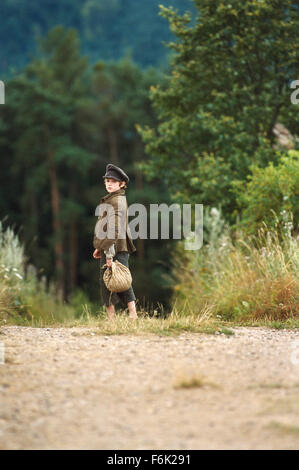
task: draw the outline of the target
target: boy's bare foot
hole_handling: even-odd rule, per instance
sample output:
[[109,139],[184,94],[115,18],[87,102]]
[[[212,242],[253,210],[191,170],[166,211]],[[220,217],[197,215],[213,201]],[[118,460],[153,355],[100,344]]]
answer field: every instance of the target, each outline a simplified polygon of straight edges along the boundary
[[111,320],[115,318],[115,309],[113,304],[112,304],[108,306],[106,306],[106,308],[108,315],[108,320]]
[[136,311],[135,301],[130,301],[129,303],[128,301],[129,317],[132,320],[134,320],[138,318]]
[[136,315],[137,316],[133,316],[129,315],[129,319],[133,321],[134,320],[138,320],[138,316]]

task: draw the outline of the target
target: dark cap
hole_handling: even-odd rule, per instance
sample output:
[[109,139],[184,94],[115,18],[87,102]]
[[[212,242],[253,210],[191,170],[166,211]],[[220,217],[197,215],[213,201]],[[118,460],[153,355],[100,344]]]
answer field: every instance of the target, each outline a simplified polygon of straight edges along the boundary
[[112,178],[118,181],[124,181],[127,183],[129,182],[129,178],[126,174],[122,169],[118,167],[113,164],[108,164],[106,167],[106,174],[102,177],[105,178]]

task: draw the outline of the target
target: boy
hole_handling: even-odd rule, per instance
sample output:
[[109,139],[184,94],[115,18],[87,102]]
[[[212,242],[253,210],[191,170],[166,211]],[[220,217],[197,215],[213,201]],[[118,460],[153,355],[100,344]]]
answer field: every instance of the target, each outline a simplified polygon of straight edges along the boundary
[[[103,214],[99,217],[95,230],[93,243],[95,250],[92,256],[96,259],[100,259],[100,283],[102,300],[106,307],[109,319],[114,318],[115,314],[114,304],[121,300],[128,306],[129,312],[129,316],[132,320],[137,318],[136,307],[135,302],[136,298],[132,286],[127,291],[119,293],[113,293],[111,297],[111,305],[109,301],[110,293],[103,280],[103,275],[104,271],[101,267],[106,263],[108,267],[112,267],[112,261],[113,257],[129,268],[129,255],[137,250],[133,243],[128,225],[127,204],[125,193],[126,183],[129,183],[129,178],[123,170],[113,164],[106,165],[106,172],[103,177],[108,194],[102,198],[100,204],[105,204]],[[105,230],[101,231],[102,222],[107,219]],[[109,210],[110,206],[111,212]]]

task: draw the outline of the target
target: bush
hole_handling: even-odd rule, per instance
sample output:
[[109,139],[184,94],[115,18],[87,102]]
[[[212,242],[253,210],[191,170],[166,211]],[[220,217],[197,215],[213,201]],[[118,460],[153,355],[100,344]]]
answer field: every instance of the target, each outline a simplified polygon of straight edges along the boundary
[[98,316],[99,312],[99,308],[92,303],[90,301],[86,293],[82,290],[77,288],[71,295],[69,299],[70,306],[73,308],[75,318],[81,318],[85,313],[87,311],[93,316]]
[[43,326],[47,324],[51,324],[63,321],[74,317],[73,307],[68,306],[59,299],[56,293],[56,289],[54,284],[50,284],[48,289],[46,285],[45,278],[39,280],[35,268],[29,265],[25,274],[25,265],[24,250],[18,238],[10,228],[4,230],[0,221],[0,323]]
[[249,178],[250,180],[244,188],[244,182],[234,181],[232,185],[237,196],[237,202],[242,211],[239,227],[247,234],[256,234],[261,227],[265,223],[269,229],[274,229],[279,233],[284,230],[286,224],[292,224],[292,229],[298,230],[299,226],[299,150],[290,150],[282,156],[277,166],[273,166],[272,161],[266,168],[260,168],[255,165],[251,166],[252,175]]
[[269,230],[265,223],[259,230],[257,236],[249,236],[239,232],[235,240],[229,228],[219,234],[219,213],[211,208],[210,218],[214,219],[214,223],[210,224],[211,230],[207,232],[209,237],[202,249],[195,251],[184,251],[182,242],[178,244],[176,258],[178,263],[172,275],[176,281],[175,290],[172,301],[179,311],[188,315],[200,314],[208,308],[216,318],[235,321],[254,321],[263,319],[276,320],[284,320],[299,317],[299,238],[292,237],[290,229],[279,235],[275,230]]

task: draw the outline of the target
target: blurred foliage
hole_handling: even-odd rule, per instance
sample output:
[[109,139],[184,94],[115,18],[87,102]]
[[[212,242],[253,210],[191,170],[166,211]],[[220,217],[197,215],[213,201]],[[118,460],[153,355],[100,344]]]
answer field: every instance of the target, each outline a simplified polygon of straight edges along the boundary
[[243,231],[249,234],[257,233],[265,222],[269,228],[276,228],[280,233],[284,228],[285,224],[288,223],[291,230],[295,230],[299,233],[299,150],[289,150],[287,153],[282,155],[277,166],[270,162],[266,168],[260,168],[254,165],[251,167],[252,173],[248,178],[249,180],[244,187],[244,182],[240,181],[233,181],[237,196],[237,201],[241,208],[242,216],[239,224]]
[[[0,54],[0,75],[2,79],[14,74],[25,66],[36,53],[36,41],[56,25],[61,25],[66,28],[73,27],[78,31],[81,43],[81,52],[88,55],[90,61],[94,63],[100,59],[105,60],[115,60],[119,59],[129,52],[135,62],[142,66],[165,64],[166,52],[162,42],[170,40],[171,34],[165,21],[158,16],[159,0],[145,0],[138,2],[131,0],[45,0],[38,2],[31,0],[1,0],[0,8],[2,21],[0,33],[0,43],[6,47],[1,47]],[[195,11],[191,0],[165,0],[164,4],[170,4],[178,8],[182,11],[188,10]]]
[[[6,105],[0,107],[0,212],[3,222],[17,231],[26,252],[25,266],[36,265],[33,283],[40,294],[36,311],[48,301],[38,283],[43,279],[50,285],[55,281],[79,318],[82,303],[93,312],[91,301],[99,302],[98,263],[92,257],[92,242],[96,207],[105,192],[102,178],[107,163],[112,162],[124,168],[131,178],[127,193],[128,204],[142,202],[148,210],[151,203],[204,203],[204,244],[207,251],[230,227],[245,234],[254,234],[265,221],[271,227],[289,230],[291,222],[298,227],[298,140],[293,139],[293,150],[288,151],[278,143],[272,127],[281,122],[295,137],[298,133],[297,107],[290,102],[290,82],[297,78],[299,54],[299,6],[290,0],[221,1],[211,0],[170,0],[158,10],[158,3],[151,1],[45,0],[40,4],[23,0],[2,0],[1,13],[5,19],[1,33],[0,70],[6,83]],[[180,243],[168,240],[136,240],[137,252],[131,257],[135,292],[142,306],[150,310],[155,302],[171,309],[171,292],[175,285],[167,273],[176,267],[178,258],[188,263],[190,254],[180,250]],[[209,264],[202,267],[206,273],[207,293],[214,295],[208,287],[213,285],[208,273],[212,272],[220,296],[225,293],[216,282],[217,272]],[[164,40],[169,41],[170,57],[169,71],[162,44]],[[195,288],[200,292],[200,285],[186,282],[183,289]],[[9,286],[4,283],[1,287],[9,302]],[[236,304],[227,299],[227,312]],[[195,260],[206,252],[199,250],[194,255]],[[282,279],[282,289],[287,285],[287,277]]]
[[74,318],[73,308],[66,305],[57,297],[55,284],[51,283],[47,285],[45,277],[38,279],[37,272],[34,266],[30,265],[26,266],[26,259],[24,253],[24,248],[19,238],[9,226],[5,230],[0,222],[0,326],[7,324],[19,324],[41,326],[48,324],[58,323],[68,319]]
[[177,262],[172,272],[174,289],[172,297],[172,303],[180,314],[201,316],[203,312],[208,312],[214,318],[218,320],[234,321],[240,324],[248,322],[252,324],[261,320],[278,321],[298,321],[299,315],[299,237],[292,237],[290,225],[286,223],[283,231],[278,231],[274,228],[268,227],[264,222],[255,235],[248,235],[240,230],[236,236],[227,224],[218,210],[212,208],[206,210],[204,221],[208,228],[206,235],[205,244],[201,250],[194,252],[184,250],[182,242],[178,244],[176,251]]
[[[78,288],[86,292],[91,299],[100,303],[98,264],[92,257],[93,248],[92,243],[94,226],[96,221],[95,208],[106,193],[102,178],[107,163],[113,162],[122,167],[130,176],[130,184],[127,192],[128,204],[135,202],[144,203],[148,208],[151,202],[168,202],[167,188],[160,184],[149,184],[144,182],[142,173],[135,168],[135,162],[144,157],[143,145],[136,129],[136,122],[152,125],[156,124],[148,95],[149,86],[166,83],[161,73],[152,67],[143,70],[128,57],[107,63],[100,61],[90,68],[86,58],[80,55],[80,43],[76,31],[58,26],[50,31],[40,42],[38,55],[23,71],[8,82],[6,105],[0,108],[0,145],[2,157],[0,179],[0,214],[6,218],[5,223],[16,228],[25,247],[28,263],[36,266],[38,278],[44,275],[49,279],[55,280],[64,292],[64,298],[70,297]],[[144,240],[143,246],[137,245],[137,252],[131,262],[136,296],[143,302],[168,304],[169,288],[163,282],[161,275],[169,267],[162,262],[170,249],[163,240],[157,247],[154,241]],[[154,273],[150,282],[147,273]]]
[[160,7],[160,14],[169,21],[170,28],[178,40],[167,45],[174,51],[167,89],[162,89],[159,85],[151,88],[151,97],[159,122],[158,129],[148,126],[138,127],[148,153],[152,158],[138,166],[147,174],[148,180],[160,176],[171,189],[172,198],[177,201],[200,202],[209,206],[221,204],[225,217],[230,223],[234,223],[238,214],[238,207],[232,185],[233,180],[245,181],[253,163],[264,168],[270,161],[277,165],[279,155],[274,148],[276,138],[272,130],[276,122],[282,122],[291,133],[298,133],[298,110],[290,101],[290,81],[297,77],[299,54],[298,32],[299,26],[299,9],[297,4],[290,0],[275,2],[271,0],[248,1],[234,0],[228,2],[205,0],[193,0],[197,10],[195,25],[191,22],[192,16],[188,14],[181,15],[172,8]]

